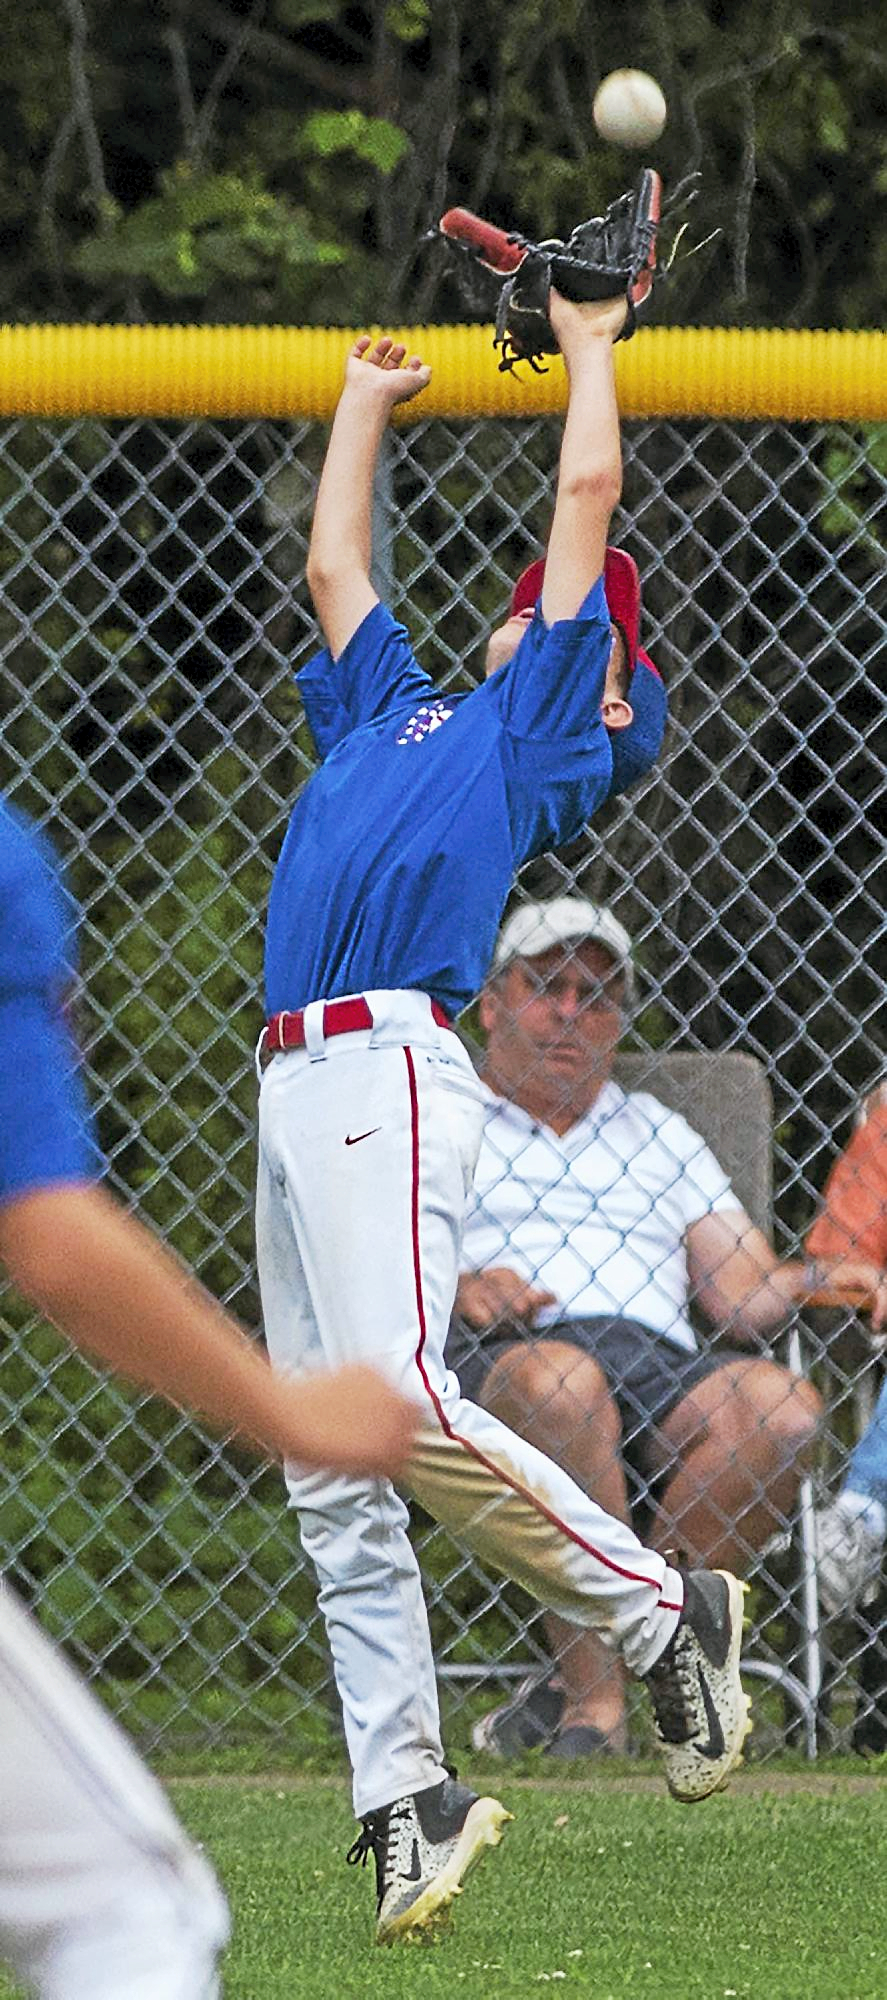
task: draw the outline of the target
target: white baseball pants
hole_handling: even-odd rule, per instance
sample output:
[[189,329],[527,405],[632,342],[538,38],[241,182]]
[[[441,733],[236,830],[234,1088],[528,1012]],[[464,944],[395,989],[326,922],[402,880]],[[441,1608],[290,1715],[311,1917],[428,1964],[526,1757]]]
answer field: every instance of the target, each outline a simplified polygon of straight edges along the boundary
[[124,1736],[5,1585],[0,1585],[0,1953],[41,2000],[215,2000],[220,1992],[215,1967],[228,1933],[227,1909],[212,1872],[181,1830],[163,1793]]
[[[491,1415],[463,1398],[442,1357],[457,1283],[462,1220],[480,1145],[484,1100],[469,1057],[455,1033],[435,1025],[425,994],[368,992],[374,1027],[325,1039],[322,1002],[305,1009],[306,1047],[274,1056],[261,1079],[256,1248],[267,1342],[274,1366],[289,1373],[359,1359],[372,1361],[423,1404],[427,1419],[411,1461],[406,1485],[429,1512],[474,1550],[574,1622],[607,1630],[633,1673],[644,1674],[676,1629],[684,1591],[680,1576],[585,1494],[561,1469]],[[354,1775],[354,1805],[359,1818],[406,1794],[437,1784],[444,1774],[434,1664],[419,1571],[407,1534],[408,1510],[389,1483],[307,1472],[292,1463],[285,1468],[290,1502],[298,1511],[303,1546],[316,1568]]]

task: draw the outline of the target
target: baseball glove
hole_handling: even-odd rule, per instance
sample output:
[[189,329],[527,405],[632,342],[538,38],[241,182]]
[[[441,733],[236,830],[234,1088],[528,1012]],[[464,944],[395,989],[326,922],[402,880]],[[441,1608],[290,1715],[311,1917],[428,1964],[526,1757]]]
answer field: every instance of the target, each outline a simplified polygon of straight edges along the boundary
[[[625,295],[629,311],[618,339],[629,339],[635,328],[637,308],[649,294],[657,271],[657,233],[661,217],[662,182],[655,168],[642,171],[637,187],[611,203],[602,216],[592,217],[576,227],[567,241],[553,238],[536,244],[515,232],[509,233],[462,208],[451,208],[440,220],[439,233],[459,260],[458,272],[470,304],[477,304],[470,271],[480,266],[500,280],[494,344],[501,349],[500,370],[512,370],[517,362],[526,360],[535,372],[545,372],[539,357],[559,351],[547,313],[551,286],[573,301],[596,301]],[[676,193],[683,202],[693,198],[697,189],[684,182]]]

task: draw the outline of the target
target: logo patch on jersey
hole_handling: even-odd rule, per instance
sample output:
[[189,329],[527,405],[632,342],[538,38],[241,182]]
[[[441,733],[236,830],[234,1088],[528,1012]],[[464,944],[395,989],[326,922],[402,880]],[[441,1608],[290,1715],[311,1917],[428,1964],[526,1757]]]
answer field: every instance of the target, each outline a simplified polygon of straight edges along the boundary
[[378,1132],[382,1128],[371,1128],[357,1135],[346,1135],[345,1140],[346,1147],[356,1144]]
[[402,732],[396,739],[398,746],[421,742],[441,726],[454,712],[454,708],[441,700],[430,704],[423,704],[409,720]]

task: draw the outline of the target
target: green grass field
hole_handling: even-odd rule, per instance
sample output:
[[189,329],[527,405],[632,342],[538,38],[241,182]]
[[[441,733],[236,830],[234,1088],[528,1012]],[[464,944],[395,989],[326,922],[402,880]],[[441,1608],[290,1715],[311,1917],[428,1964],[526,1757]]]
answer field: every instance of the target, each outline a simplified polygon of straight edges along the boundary
[[[883,2000],[887,1987],[887,1846],[884,1835],[887,1775],[857,1768],[850,1775],[744,1772],[728,1794],[697,1808],[679,1807],[664,1795],[660,1779],[635,1776],[555,1785],[511,1778],[498,1789],[516,1817],[503,1843],[470,1877],[447,1938],[432,1947],[380,1950],[372,1944],[373,1870],[347,1869],[343,1857],[355,1830],[345,1785],[328,1779],[226,1777],[172,1782],[170,1789],[183,1820],[214,1857],[231,1902],[235,1931],[224,1969],[227,2000],[522,2000],[549,1987],[595,2000],[845,2000]],[[0,2000],[11,2000],[14,1989],[0,1978]]]

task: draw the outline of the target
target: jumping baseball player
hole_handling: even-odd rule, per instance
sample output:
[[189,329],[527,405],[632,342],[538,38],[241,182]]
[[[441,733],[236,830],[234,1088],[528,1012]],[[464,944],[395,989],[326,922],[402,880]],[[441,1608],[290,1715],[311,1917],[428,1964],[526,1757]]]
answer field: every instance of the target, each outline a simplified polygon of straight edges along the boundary
[[[363,1365],[311,1384],[281,1383],[238,1328],[149,1233],[96,1186],[98,1162],[63,1005],[69,970],[70,912],[47,849],[31,828],[0,800],[0,1262],[24,1294],[81,1348],[152,1390],[158,1390],[280,1457],[298,1452],[307,1464],[334,1464],[347,1476],[394,1473],[402,1463],[415,1428],[417,1409]],[[226,1906],[208,1866],[185,1838],[162,1792],[121,1733],[4,1584],[0,1586],[0,1951],[32,1991],[51,2000],[208,2000],[219,1992],[215,1964],[228,1929]]]
[[[608,1631],[631,1671],[648,1683],[673,1794],[695,1800],[721,1787],[739,1756],[748,1718],[738,1673],[742,1595],[735,1578],[702,1571],[685,1578],[599,1508],[551,1462],[461,1395],[442,1355],[457,1279],[461,1224],[482,1130],[482,1090],[451,1020],[474,996],[491,960],[498,922],[517,867],[531,855],[576,836],[601,802],[654,759],[664,727],[664,693],[654,669],[638,657],[633,565],[605,546],[610,517],[621,490],[621,450],[611,348],[626,323],[626,295],[593,305],[568,302],[552,288],[547,306],[570,380],[556,503],[539,602],[510,615],[489,640],[486,680],[465,697],[438,695],[370,581],[372,488],[375,460],[391,410],[427,387],[431,370],[389,339],[360,338],[351,350],[319,485],[307,575],[328,647],[300,675],[305,709],[323,760],[293,810],[272,884],[266,942],[268,1023],[262,1036],[257,1241],[266,1333],[272,1360],[283,1370],[372,1357],[402,1389],[422,1395],[427,1418],[408,1466],[407,1487],[436,1518],[566,1618]],[[508,1812],[446,1775],[428,1622],[404,1504],[390,1483],[312,1473],[290,1464],[287,1485],[319,1582],[363,1827],[348,1860],[375,1859],[378,1940],[420,1936],[435,1926],[485,1846],[498,1843]]]

